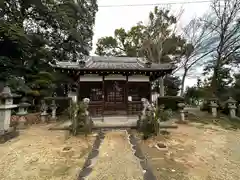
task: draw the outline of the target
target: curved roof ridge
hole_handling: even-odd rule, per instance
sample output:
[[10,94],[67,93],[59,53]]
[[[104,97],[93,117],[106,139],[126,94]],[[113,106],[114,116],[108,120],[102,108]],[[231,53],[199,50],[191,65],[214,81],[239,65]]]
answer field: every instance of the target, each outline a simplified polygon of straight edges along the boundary
[[122,57],[108,56],[109,57],[105,56],[92,56],[93,61],[96,62],[118,62],[122,63],[125,62],[123,63],[133,62],[137,62],[137,57]]

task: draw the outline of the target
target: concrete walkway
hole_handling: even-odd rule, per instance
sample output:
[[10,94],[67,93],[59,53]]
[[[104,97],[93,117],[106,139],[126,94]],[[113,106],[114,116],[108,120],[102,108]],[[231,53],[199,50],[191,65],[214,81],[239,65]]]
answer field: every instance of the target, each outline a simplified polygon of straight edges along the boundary
[[130,144],[128,139],[128,135],[126,131],[115,131],[111,132],[107,132],[99,150],[99,154],[96,162],[93,166],[93,170],[87,178],[89,180],[143,180],[143,172],[138,158],[134,156],[133,151]]

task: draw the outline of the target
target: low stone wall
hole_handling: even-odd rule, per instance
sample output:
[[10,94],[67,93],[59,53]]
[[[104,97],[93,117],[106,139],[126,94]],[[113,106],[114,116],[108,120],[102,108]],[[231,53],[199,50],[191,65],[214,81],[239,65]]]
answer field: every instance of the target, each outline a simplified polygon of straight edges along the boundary
[[[24,116],[26,120],[26,125],[29,125],[36,124],[40,123],[40,113],[31,113],[29,114],[28,114]],[[13,126],[17,124],[18,124],[18,122],[21,116],[13,115],[11,117],[11,125]]]

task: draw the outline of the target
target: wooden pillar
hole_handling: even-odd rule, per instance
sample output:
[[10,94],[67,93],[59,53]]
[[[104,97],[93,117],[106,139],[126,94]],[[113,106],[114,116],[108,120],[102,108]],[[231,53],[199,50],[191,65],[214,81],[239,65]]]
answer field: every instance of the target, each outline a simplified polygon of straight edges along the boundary
[[150,97],[149,102],[152,103],[152,92],[151,88],[152,84],[150,80],[149,81],[149,95]]
[[128,108],[128,102],[129,104],[128,99],[128,90],[129,92],[128,85],[128,74],[126,77],[126,82],[125,95],[126,96],[125,99],[126,103],[125,101],[126,105],[126,109],[127,117],[129,115]]
[[105,85],[104,80],[105,82],[105,77],[103,74],[102,79],[102,102],[103,100],[102,107],[102,122],[104,120],[104,116],[105,104]]
[[80,96],[80,90],[81,92],[80,85],[80,76],[79,76],[78,80],[77,83],[78,81],[77,90],[77,102],[80,102],[81,101]]

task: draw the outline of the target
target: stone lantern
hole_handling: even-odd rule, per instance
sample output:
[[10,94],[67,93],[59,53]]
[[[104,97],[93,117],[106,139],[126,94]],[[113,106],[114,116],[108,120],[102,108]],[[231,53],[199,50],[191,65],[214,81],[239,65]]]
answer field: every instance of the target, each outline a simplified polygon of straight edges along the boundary
[[209,105],[211,109],[212,115],[213,117],[217,117],[217,107],[218,109],[217,99],[216,98],[212,98],[211,100],[210,98],[210,105]]
[[18,111],[17,115],[21,116],[22,115],[27,115],[28,113],[28,107],[32,104],[28,103],[27,104],[27,99],[25,98],[23,98],[19,104],[18,106],[19,108],[18,107]]
[[13,104],[13,98],[16,96],[12,94],[10,88],[6,86],[6,88],[5,86],[0,94],[0,132],[4,132],[9,130],[11,121],[11,113],[12,109],[16,108],[19,106]]
[[25,126],[27,121],[25,117],[26,114],[27,116],[28,112],[28,107],[32,104],[27,103],[26,100],[27,102],[26,98],[23,98],[18,106],[19,108],[18,107],[18,111],[17,115],[20,116],[19,119],[19,121],[18,128],[22,128],[20,129],[27,127]]
[[185,103],[178,103],[178,106],[180,109],[179,113],[180,111],[180,121],[185,121],[185,113],[184,109],[185,107]]
[[231,97],[229,97],[229,98],[226,102],[228,107],[230,116],[231,118],[235,118],[236,116],[236,108],[237,110],[236,103],[238,102]]

